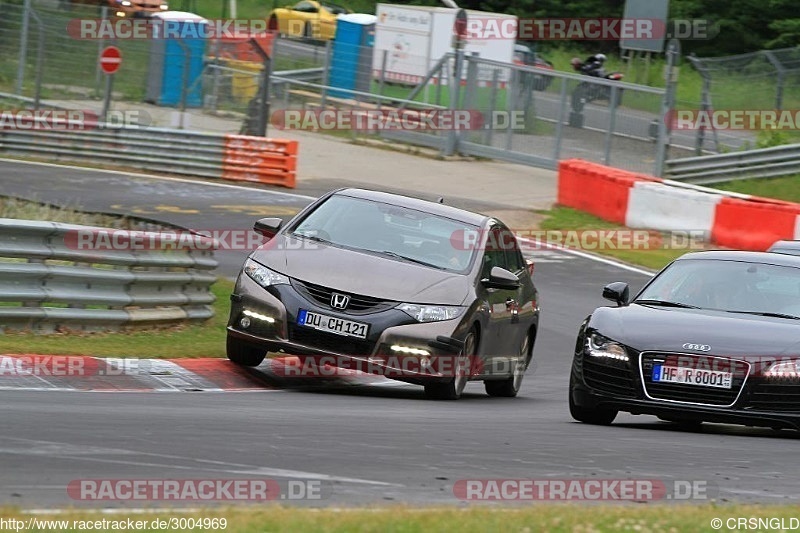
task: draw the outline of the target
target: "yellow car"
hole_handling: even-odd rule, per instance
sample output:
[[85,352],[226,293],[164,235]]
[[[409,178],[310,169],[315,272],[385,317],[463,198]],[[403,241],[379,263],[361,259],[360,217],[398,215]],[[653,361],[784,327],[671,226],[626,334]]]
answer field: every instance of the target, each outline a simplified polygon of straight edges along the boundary
[[268,20],[268,29],[277,31],[281,35],[323,40],[329,40],[334,38],[336,31],[337,15],[351,13],[348,9],[336,5],[309,0],[303,0],[292,6],[274,9],[270,14]]

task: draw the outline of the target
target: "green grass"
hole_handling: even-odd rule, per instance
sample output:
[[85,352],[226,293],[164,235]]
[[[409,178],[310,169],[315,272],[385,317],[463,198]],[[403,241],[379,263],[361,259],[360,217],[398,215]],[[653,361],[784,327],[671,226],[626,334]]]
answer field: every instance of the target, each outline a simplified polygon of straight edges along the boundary
[[131,219],[80,211],[76,206],[61,207],[9,197],[0,197],[0,218],[7,218],[29,220],[38,220],[114,228],[123,229],[133,229],[135,222]]
[[[604,220],[587,213],[567,207],[558,206],[548,211],[540,211],[547,217],[539,224],[542,230],[558,231],[603,230],[624,230],[628,228]],[[694,249],[685,248],[671,248],[659,247],[652,249],[622,249],[604,248],[585,250],[611,257],[627,263],[638,265],[655,270],[660,269],[676,258]],[[666,238],[663,242],[669,242]]]
[[[706,505],[588,506],[552,504],[548,505],[528,505],[512,508],[492,508],[484,507],[458,508],[454,507],[413,509],[399,506],[347,510],[291,508],[270,505],[247,508],[228,508],[208,509],[197,512],[127,513],[123,510],[110,514],[84,510],[55,515],[40,515],[35,518],[41,522],[51,520],[88,520],[146,521],[149,525],[156,518],[167,520],[171,517],[184,518],[225,518],[227,528],[216,530],[232,533],[294,532],[352,532],[411,533],[433,531],[437,532],[482,533],[488,531],[539,532],[598,532],[637,531],[655,533],[675,533],[682,531],[713,532],[711,520],[719,517],[724,525],[728,519],[739,517],[784,520],[787,528],[800,512],[799,505]],[[32,516],[15,510],[0,510],[0,518],[26,520]],[[38,531],[86,531],[70,527],[65,529],[52,526]],[[137,531],[153,531],[148,527]]]
[[86,355],[91,356],[151,358],[206,357],[225,357],[226,324],[230,308],[230,295],[233,289],[233,283],[221,278],[211,287],[216,299],[213,305],[215,316],[203,325],[179,326],[157,330],[98,333],[77,333],[42,335],[36,335],[28,333],[6,333],[0,337],[0,352],[8,354]]
[[787,177],[757,179],[739,180],[715,184],[712,186],[723,190],[742,193],[800,203],[800,175]]

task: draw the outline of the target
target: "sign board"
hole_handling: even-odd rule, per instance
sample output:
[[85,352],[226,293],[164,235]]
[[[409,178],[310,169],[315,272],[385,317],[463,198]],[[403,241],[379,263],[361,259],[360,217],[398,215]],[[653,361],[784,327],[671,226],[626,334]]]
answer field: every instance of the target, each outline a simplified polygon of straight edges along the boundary
[[[387,57],[385,79],[392,82],[413,85],[420,83],[442,56],[453,52],[456,29],[462,27],[456,24],[458,10],[449,8],[387,4],[378,3],[376,7],[377,19],[375,34],[373,61],[373,75],[379,77],[384,55]],[[462,44],[465,54],[477,53],[481,58],[512,64],[515,40],[506,38],[488,38],[484,36],[472,36],[469,23],[464,25],[466,35]],[[507,27],[516,35],[518,23],[516,16],[469,10],[463,14],[479,26]],[[478,78],[482,81],[481,75],[491,80],[491,69],[479,69]],[[500,81],[507,81],[509,69],[500,69]]]
[[100,66],[104,73],[109,74],[114,74],[119,68],[121,64],[121,51],[116,46],[109,46],[104,48],[100,57]]
[[[629,50],[662,53],[664,49],[668,24],[669,0],[626,0],[623,18],[627,20],[650,21],[652,30],[648,36],[643,34],[647,32],[636,31],[634,38],[620,38],[620,49]],[[634,27],[640,27],[637,23]]]

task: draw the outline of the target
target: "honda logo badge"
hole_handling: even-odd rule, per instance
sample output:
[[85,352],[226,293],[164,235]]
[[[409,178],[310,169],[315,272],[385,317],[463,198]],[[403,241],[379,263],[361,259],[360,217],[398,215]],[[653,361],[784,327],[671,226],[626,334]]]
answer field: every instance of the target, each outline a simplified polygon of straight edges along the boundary
[[346,309],[349,304],[350,297],[346,295],[335,293],[333,293],[331,297],[331,306],[336,309]]

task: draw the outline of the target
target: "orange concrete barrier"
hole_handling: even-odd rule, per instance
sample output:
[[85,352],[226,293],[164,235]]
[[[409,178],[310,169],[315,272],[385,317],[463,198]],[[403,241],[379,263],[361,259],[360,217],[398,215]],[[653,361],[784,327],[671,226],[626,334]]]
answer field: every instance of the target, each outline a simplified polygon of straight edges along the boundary
[[266,138],[238,135],[226,135],[222,169],[222,178],[228,180],[253,182],[276,185],[292,188],[296,187],[296,177],[298,141]]
[[797,221],[800,214],[800,205],[788,202],[772,201],[765,199],[749,199],[723,198],[716,208],[714,223],[711,236],[714,243],[727,247],[748,250],[765,250],[777,240],[794,238]]
[[723,191],[699,187],[686,186],[680,187],[660,179],[575,159],[562,161],[559,166],[558,203],[622,225],[633,222],[634,226],[666,231],[679,230],[700,230],[709,235],[712,242],[721,246],[738,249],[764,251],[776,241],[784,239],[800,239],[800,204],[762,197],[727,197]]
[[581,160],[575,159],[559,162],[558,204],[581,210],[610,221],[621,224],[625,224],[628,205],[629,190],[636,181],[660,181],[658,179]]

